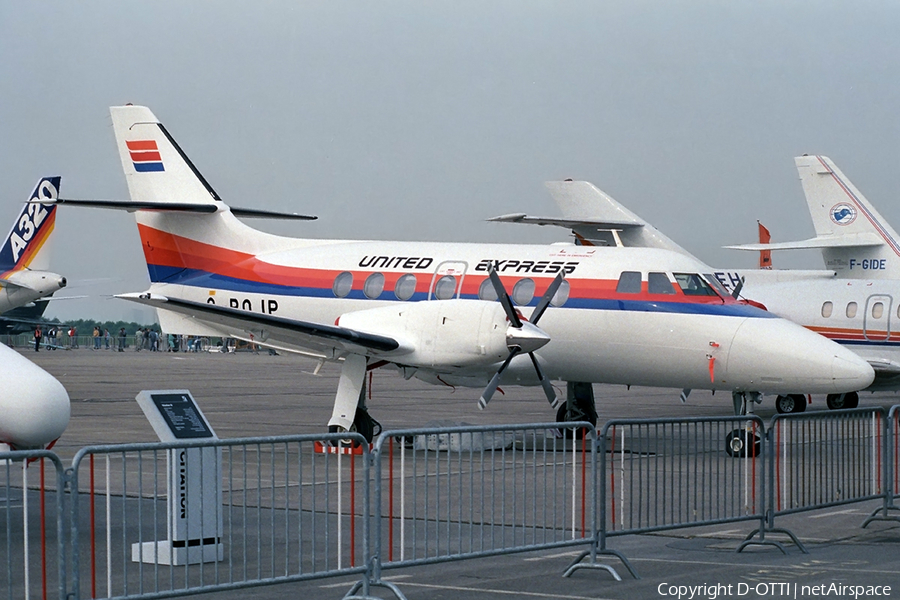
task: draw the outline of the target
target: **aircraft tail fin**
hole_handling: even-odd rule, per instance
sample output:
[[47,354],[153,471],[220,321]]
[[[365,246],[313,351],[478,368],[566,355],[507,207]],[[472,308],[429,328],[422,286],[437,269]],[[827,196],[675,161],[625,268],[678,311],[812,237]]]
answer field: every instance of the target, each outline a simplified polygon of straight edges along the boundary
[[28,202],[24,206],[13,225],[0,250],[0,278],[11,272],[24,269],[39,270],[48,270],[51,251],[51,235],[55,226],[56,204],[40,204],[41,200],[51,201],[57,199],[61,177],[46,177],[40,179]]
[[900,237],[864,196],[830,159],[824,156],[802,156],[794,158],[818,240],[823,241],[822,250],[827,268],[836,270],[839,276],[859,278],[900,278]]
[[547,181],[545,185],[566,218],[573,221],[583,221],[583,225],[573,228],[573,232],[579,237],[590,240],[607,232],[615,231],[622,245],[626,246],[662,248],[689,255],[688,251],[666,236],[654,226],[631,211],[591,183],[586,181]]
[[110,108],[117,145],[132,202],[137,203],[169,203],[183,205],[205,205],[213,207],[221,203],[221,198],[198,170],[149,108],[141,106],[127,105]]

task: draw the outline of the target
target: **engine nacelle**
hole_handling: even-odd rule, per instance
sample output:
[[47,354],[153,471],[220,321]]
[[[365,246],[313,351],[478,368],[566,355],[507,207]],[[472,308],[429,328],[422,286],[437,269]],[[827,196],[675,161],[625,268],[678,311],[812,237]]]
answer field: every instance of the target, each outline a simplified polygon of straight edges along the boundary
[[396,352],[399,364],[451,371],[458,368],[494,364],[505,359],[509,352],[507,344],[507,331],[509,327],[503,308],[499,303],[479,300],[454,299],[391,305],[344,314],[338,320],[338,325],[360,331],[391,337],[402,345]]
[[0,380],[2,384],[0,391],[0,442],[7,443],[17,449],[40,448],[59,438],[68,424],[70,416],[70,402],[68,394],[60,382],[47,372],[5,345],[0,344]]
[[66,278],[55,273],[44,271],[35,271],[24,269],[9,274],[6,279],[11,285],[0,288],[0,313],[13,308],[24,305],[53,293],[66,286]]

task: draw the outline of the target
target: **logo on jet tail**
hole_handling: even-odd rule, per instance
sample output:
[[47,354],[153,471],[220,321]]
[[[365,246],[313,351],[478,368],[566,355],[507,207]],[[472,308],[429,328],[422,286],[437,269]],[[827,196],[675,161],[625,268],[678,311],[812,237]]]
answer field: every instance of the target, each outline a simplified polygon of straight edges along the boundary
[[126,142],[134,168],[138,172],[160,172],[165,170],[161,159],[156,140],[138,140],[136,141],[126,141]]
[[844,226],[850,224],[855,221],[857,214],[857,210],[851,205],[847,203],[840,203],[831,208],[830,214],[832,221],[838,225]]

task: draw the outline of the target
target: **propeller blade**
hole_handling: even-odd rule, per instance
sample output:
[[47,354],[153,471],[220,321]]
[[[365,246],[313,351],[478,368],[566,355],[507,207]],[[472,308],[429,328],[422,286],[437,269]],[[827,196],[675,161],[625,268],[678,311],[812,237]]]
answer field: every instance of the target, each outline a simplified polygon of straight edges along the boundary
[[541,369],[534,353],[528,353],[531,359],[540,382],[543,388],[548,401],[553,409],[557,409],[561,402],[551,384],[548,378],[546,378]]
[[562,271],[556,277],[551,283],[547,290],[532,313],[530,320],[531,323],[536,324],[539,320],[544,312],[549,306],[553,298],[564,279],[564,275]]
[[509,365],[514,357],[519,353],[520,349],[518,348],[513,348],[507,358],[493,377],[483,392],[478,402],[479,409],[484,410],[496,391],[503,373]]
[[501,303],[512,326],[516,328],[521,328],[522,323],[512,304],[512,302],[492,264],[489,269],[489,276],[498,298]]

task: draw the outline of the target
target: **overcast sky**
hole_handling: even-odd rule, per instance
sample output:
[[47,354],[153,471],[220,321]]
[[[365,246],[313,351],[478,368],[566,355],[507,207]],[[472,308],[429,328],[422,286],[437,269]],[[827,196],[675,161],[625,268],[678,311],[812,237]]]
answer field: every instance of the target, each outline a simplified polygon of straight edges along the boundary
[[[482,222],[503,213],[559,214],[542,182],[569,177],[591,181],[713,267],[755,265],[755,254],[720,249],[721,245],[756,241],[756,219],[769,226],[775,242],[814,236],[792,158],[802,153],[828,154],[895,227],[900,227],[897,160],[900,147],[900,2],[714,0],[699,2],[621,0],[552,2],[365,2],[83,1],[75,2],[0,2],[0,50],[3,92],[0,104],[0,228],[5,232],[40,176],[62,175],[62,197],[113,199],[128,198],[107,107],[128,102],[150,106],[226,202],[239,206],[317,214],[315,223],[250,222],[271,231],[303,237],[526,242],[542,243],[566,238],[561,230]],[[47,315],[68,318],[129,319],[148,316],[124,301],[103,299],[104,294],[145,290],[148,282],[133,218],[125,212],[60,208],[52,269],[70,278],[69,294],[89,294],[92,298],[52,303]],[[818,251],[775,254],[775,266],[821,268]]]

